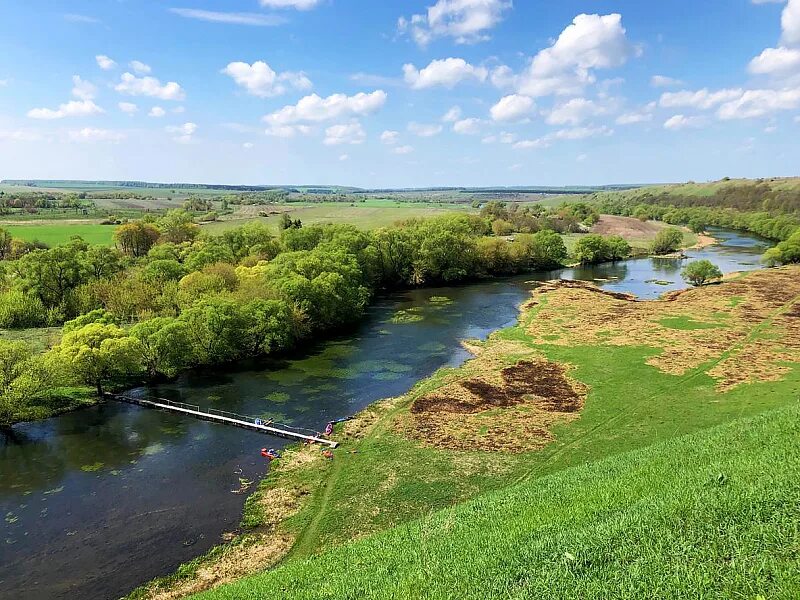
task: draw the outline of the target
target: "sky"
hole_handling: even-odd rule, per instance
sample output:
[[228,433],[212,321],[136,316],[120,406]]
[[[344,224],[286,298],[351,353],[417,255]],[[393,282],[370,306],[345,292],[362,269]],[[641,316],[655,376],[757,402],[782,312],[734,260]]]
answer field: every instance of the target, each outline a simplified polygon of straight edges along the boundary
[[6,0],[0,3],[0,179],[87,179],[240,184],[329,184],[377,187],[568,185],[639,183],[798,175],[800,127],[800,0],[425,0]]

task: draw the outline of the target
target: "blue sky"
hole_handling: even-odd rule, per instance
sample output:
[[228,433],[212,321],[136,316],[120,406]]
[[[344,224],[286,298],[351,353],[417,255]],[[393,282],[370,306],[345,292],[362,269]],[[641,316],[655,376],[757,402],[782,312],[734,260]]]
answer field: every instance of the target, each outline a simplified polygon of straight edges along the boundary
[[313,183],[382,187],[585,184],[703,180],[731,176],[751,177],[797,175],[800,126],[800,0],[553,1],[549,0],[229,0],[9,0],[0,6],[0,178],[128,179],[251,184]]

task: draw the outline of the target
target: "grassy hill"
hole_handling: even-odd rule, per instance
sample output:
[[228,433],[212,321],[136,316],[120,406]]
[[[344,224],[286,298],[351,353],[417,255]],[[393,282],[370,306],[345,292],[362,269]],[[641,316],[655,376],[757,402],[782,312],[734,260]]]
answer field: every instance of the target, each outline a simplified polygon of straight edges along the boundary
[[434,598],[798,598],[800,589],[800,405],[796,405],[708,430],[513,486],[307,560],[289,562],[281,568],[196,596],[205,600],[273,598]]

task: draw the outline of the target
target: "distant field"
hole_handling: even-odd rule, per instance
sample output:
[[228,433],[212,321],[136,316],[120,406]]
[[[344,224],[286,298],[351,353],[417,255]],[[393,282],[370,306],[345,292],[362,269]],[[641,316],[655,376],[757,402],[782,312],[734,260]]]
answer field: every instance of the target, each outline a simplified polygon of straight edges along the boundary
[[52,246],[63,244],[68,242],[72,236],[81,236],[87,243],[95,245],[112,245],[115,227],[96,223],[43,222],[34,224],[0,224],[0,226],[8,230],[13,237],[29,241],[39,241]]
[[246,206],[239,209],[226,220],[204,225],[202,229],[216,233],[239,226],[248,221],[257,220],[277,227],[282,214],[276,214],[265,217],[258,217],[260,211],[274,211],[278,213],[288,213],[294,218],[299,218],[305,224],[336,223],[347,223],[363,229],[369,229],[391,225],[398,221],[413,218],[421,218],[450,213],[472,210],[465,207],[445,207],[429,204],[412,204],[389,201],[374,200],[353,205],[341,203],[329,203],[302,205],[294,204],[267,206]]

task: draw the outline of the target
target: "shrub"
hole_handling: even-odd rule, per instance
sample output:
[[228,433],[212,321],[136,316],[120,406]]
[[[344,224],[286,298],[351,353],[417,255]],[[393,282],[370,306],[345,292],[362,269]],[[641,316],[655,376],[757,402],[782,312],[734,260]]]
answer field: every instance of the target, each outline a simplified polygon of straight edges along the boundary
[[695,286],[700,286],[712,280],[718,279],[722,278],[723,274],[718,267],[709,261],[704,259],[690,263],[683,270],[681,274],[684,279]]

